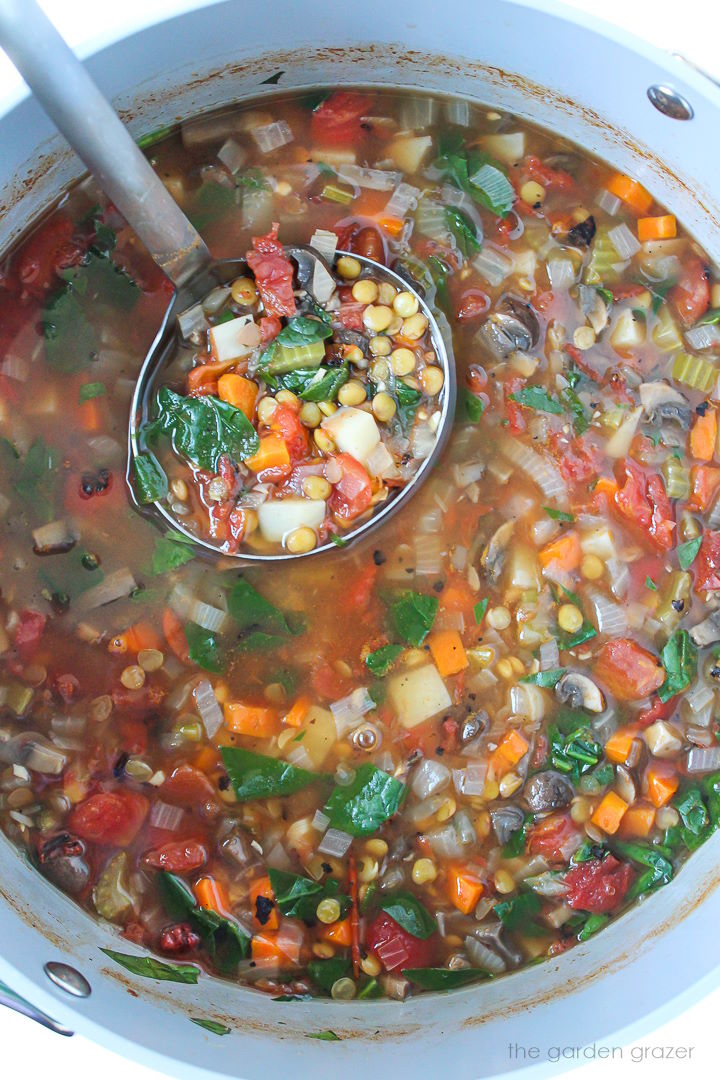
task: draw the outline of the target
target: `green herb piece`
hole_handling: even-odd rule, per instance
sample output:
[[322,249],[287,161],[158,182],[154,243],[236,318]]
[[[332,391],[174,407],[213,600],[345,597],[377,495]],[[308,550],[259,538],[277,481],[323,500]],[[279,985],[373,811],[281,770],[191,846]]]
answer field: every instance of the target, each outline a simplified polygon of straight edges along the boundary
[[46,522],[52,521],[54,514],[54,476],[57,464],[56,452],[45,443],[42,437],[37,437],[18,466],[15,459],[11,459],[11,467],[15,475],[14,487],[16,492],[23,500],[32,516]]
[[448,228],[457,242],[459,250],[466,259],[476,252],[480,251],[482,246],[477,236],[477,228],[469,215],[459,208],[448,205],[445,209],[445,217]]
[[494,912],[501,920],[506,928],[510,930],[519,930],[528,933],[528,926],[540,912],[542,907],[542,901],[536,893],[529,891],[521,893],[514,897],[495,906]]
[[409,934],[421,940],[425,940],[438,930],[437,923],[435,919],[415,896],[405,891],[398,891],[389,895],[381,901],[380,909],[384,911]]
[[202,231],[237,208],[236,193],[234,189],[212,181],[203,183],[192,197],[188,214],[189,219],[197,230]]
[[102,948],[101,951],[112,960],[133,974],[152,979],[189,984],[197,984],[200,971],[196,966],[187,964],[168,964],[149,956],[137,956]]
[[329,817],[332,826],[353,836],[367,836],[375,832],[380,826],[397,812],[406,794],[406,786],[369,762],[358,767],[354,780],[347,786],[336,786],[330,796],[325,807],[325,812]]
[[275,339],[278,344],[292,348],[305,345],[324,340],[332,336],[332,329],[324,321],[303,316],[296,316],[291,318]]
[[579,786],[583,793],[594,794],[598,794],[615,781],[615,774],[613,764],[607,762],[584,774],[580,777]]
[[527,386],[510,395],[510,399],[527,408],[559,415],[564,412],[563,406],[542,387],[538,386]]
[[172,133],[173,128],[165,126],[139,137],[136,141],[137,146],[141,149],[146,149],[168,136]]
[[686,786],[684,790],[673,800],[673,805],[680,816],[682,823],[680,830],[680,837],[687,848],[692,851],[700,846],[711,832],[711,819],[699,785],[694,783]]
[[286,1002],[307,1001],[316,1000],[313,994],[306,993],[301,994],[283,994],[275,996],[270,999],[274,1002]]
[[267,600],[245,578],[238,578],[228,597],[228,612],[238,624],[243,634],[236,647],[241,652],[270,650],[280,647],[291,637],[303,632],[304,626],[296,616],[291,623],[282,612]]
[[590,425],[590,418],[582,402],[575,392],[570,388],[566,386],[561,393],[561,399],[571,414],[573,426],[576,435],[580,436],[586,432]]
[[367,655],[365,662],[367,667],[374,676],[381,677],[387,674],[392,668],[396,659],[404,650],[403,645],[393,644],[388,644]]
[[681,568],[686,571],[693,564],[702,543],[702,536],[697,537],[679,545],[676,550]]
[[658,696],[663,703],[685,690],[693,681],[697,672],[698,651],[686,629],[676,631],[668,641],[662,650],[661,657],[666,674],[665,680],[658,691]]
[[601,845],[599,845],[589,840],[585,840],[571,857],[571,863],[576,864],[580,864],[597,858],[601,858],[605,852]]
[[136,455],[133,460],[133,468],[135,484],[138,500],[143,506],[164,498],[169,490],[167,476],[152,452],[145,452]]
[[322,1041],[328,1041],[330,1042],[341,1041],[341,1037],[331,1030],[326,1030],[315,1033],[310,1033],[306,1035],[306,1038],[314,1039]]
[[474,605],[473,610],[474,618],[476,625],[480,625],[484,618],[488,608],[489,602],[488,598],[483,598]]
[[199,906],[187,884],[180,877],[162,870],[158,875],[159,890],[165,907],[173,918],[184,921],[188,921],[201,938],[206,949],[220,971],[226,974],[232,972],[240,961],[249,955],[250,940],[235,922],[220,915],[213,910]]
[[357,996],[357,1000],[371,1000],[383,997],[384,993],[380,984],[375,978],[371,978],[359,989]]
[[502,849],[502,854],[503,858],[515,858],[524,854],[525,850],[525,844],[528,831],[534,822],[534,816],[531,814],[526,814],[521,827],[513,832],[508,840],[504,845]]
[[598,285],[596,284],[595,289],[605,303],[607,307],[611,307],[614,301],[614,296],[611,290]]
[[394,395],[397,405],[397,414],[404,432],[410,427],[414,419],[415,414],[422,397],[421,393],[400,380],[396,380],[394,387]]
[[659,845],[655,846],[647,844],[616,842],[614,848],[620,855],[629,860],[647,868],[646,872],[642,874],[634,881],[626,895],[626,901],[635,899],[669,882],[673,876],[673,867],[668,857],[667,849]]
[[96,357],[98,344],[95,329],[88,321],[78,297],[78,291],[69,283],[64,289],[49,300],[43,312],[42,321],[46,359],[50,366],[62,372],[71,373],[79,371]]
[[720,323],[720,308],[715,308],[707,311],[698,321],[695,325],[714,325]]
[[673,279],[664,282],[656,283],[649,287],[652,297],[651,309],[653,314],[657,315],[661,306],[665,300],[667,294],[671,287],[675,284],[675,280]]
[[598,764],[603,752],[602,745],[595,741],[593,734],[587,725],[587,716],[578,710],[566,709],[560,711],[555,722],[548,727],[549,751],[549,760],[554,768],[571,776],[576,784],[582,775],[588,772]]
[[389,602],[391,620],[398,635],[411,646],[418,647],[422,644],[432,628],[439,606],[439,598],[409,590],[405,590],[392,596]]
[[566,672],[566,668],[555,669],[542,671],[526,676],[520,678],[518,682],[531,684],[546,688],[553,688]]
[[324,401],[334,401],[340,389],[349,378],[349,368],[347,364],[334,368],[326,368],[321,366],[316,368],[300,368],[279,376],[267,375],[267,380],[274,389],[287,389],[305,401],[317,402]]
[[256,431],[243,412],[229,403],[209,395],[201,398],[185,397],[163,385],[157,395],[158,417],[144,428],[145,438],[154,439],[159,433],[170,437],[175,451],[205,469],[216,471],[219,459],[224,453],[241,462],[258,451],[259,441]]
[[460,988],[480,980],[492,977],[490,973],[480,969],[466,968],[451,969],[439,967],[428,967],[426,968],[403,969],[402,973],[407,979],[423,989],[433,991],[447,991]]
[[292,794],[306,787],[329,779],[327,774],[310,772],[292,765],[284,760],[273,758],[238,747],[222,747],[221,752],[224,764],[238,800],[245,801]]
[[341,956],[337,956],[324,960],[317,959],[309,961],[307,970],[314,983],[329,993],[335,983],[341,978],[347,977],[352,968],[351,959]]
[[573,515],[565,511],[550,507],[544,506],[543,509],[551,519],[564,522],[571,523],[575,521],[575,519]]
[[[572,649],[597,636],[597,631],[590,621],[585,617],[582,601],[580,597],[563,586],[559,586],[562,593],[583,613],[583,622],[579,630],[570,634],[558,628],[555,634],[559,649],[565,651]],[[557,603],[564,602],[558,593]]]
[[348,539],[343,537],[336,533],[330,533],[328,538],[333,545],[339,548],[344,547],[348,545],[349,541]]
[[513,206],[515,199],[514,189],[500,167],[491,161],[488,155],[476,149],[465,150],[463,137],[458,132],[449,132],[441,135],[438,141],[439,156],[436,163],[446,177],[457,187],[466,192],[479,204],[499,216],[505,216]]
[[231,1028],[226,1025],[219,1022],[202,1018],[198,1018],[190,1017],[191,1022],[213,1034],[220,1036],[231,1034]]
[[268,868],[268,874],[277,906],[282,915],[301,919],[310,924],[315,924],[317,905],[324,899],[336,899],[340,905],[342,919],[347,913],[351,902],[349,897],[339,892],[338,882],[334,879],[328,878],[321,882],[312,880],[289,872]]
[[468,390],[464,390],[461,395],[465,418],[472,423],[478,423],[482,417],[484,410],[484,403],[483,399]]
[[84,384],[80,387],[78,398],[80,404],[97,397],[107,395],[105,383],[97,381]]
[[653,591],[657,591],[657,586],[650,576],[646,574],[645,584],[647,588]]
[[332,94],[332,90],[320,90],[313,91],[304,96],[300,100],[302,106],[312,111],[316,111]]
[[156,576],[177,568],[192,560],[195,556],[195,548],[193,542],[182,534],[170,529],[164,536],[156,539],[152,559],[152,572]]
[[185,627],[185,636],[188,644],[190,660],[208,672],[220,673],[225,669],[225,663],[221,646],[218,640],[218,636],[215,632],[207,630],[195,622],[188,622]]
[[606,926],[610,919],[609,915],[600,913],[601,914],[591,914],[587,919],[582,929],[577,936],[579,941],[583,941],[587,940],[605,926]]

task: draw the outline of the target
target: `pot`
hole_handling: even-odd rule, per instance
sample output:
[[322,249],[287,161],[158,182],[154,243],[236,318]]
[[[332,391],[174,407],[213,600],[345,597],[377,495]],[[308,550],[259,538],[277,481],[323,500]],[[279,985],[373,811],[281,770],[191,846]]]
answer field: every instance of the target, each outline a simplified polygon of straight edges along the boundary
[[[630,911],[595,938],[556,958],[474,989],[398,1002],[279,1002],[203,974],[193,987],[132,976],[110,962],[100,949],[134,950],[110,927],[94,920],[39,876],[4,838],[0,843],[0,978],[14,991],[6,999],[63,1032],[77,1031],[178,1078],[285,1077],[289,1070],[319,1077],[415,1076],[419,1066],[430,1076],[442,1074],[451,1055],[456,1072],[483,1078],[530,1067],[556,1073],[574,1048],[618,1032],[618,1043],[688,1004],[719,982],[720,835],[693,854],[674,882]],[[320,84],[402,85],[470,97],[557,130],[637,178],[686,223],[714,259],[720,262],[720,146],[716,137],[720,106],[720,89],[683,63],[556,3],[485,0],[480,19],[476,0],[455,0],[451,12],[431,0],[415,0],[410,22],[406,9],[370,0],[355,6],[315,0],[305,16],[298,0],[267,0],[261,5],[214,1],[109,42],[88,58],[88,68],[137,136],[249,95]],[[32,99],[0,102],[0,249],[4,249],[81,171],[81,167]],[[695,115],[684,122],[657,111],[647,96],[651,86],[658,104],[674,93]],[[226,1024],[233,1032],[223,1039],[190,1022],[191,1017]],[[340,1041],[316,1037],[331,1030]]]

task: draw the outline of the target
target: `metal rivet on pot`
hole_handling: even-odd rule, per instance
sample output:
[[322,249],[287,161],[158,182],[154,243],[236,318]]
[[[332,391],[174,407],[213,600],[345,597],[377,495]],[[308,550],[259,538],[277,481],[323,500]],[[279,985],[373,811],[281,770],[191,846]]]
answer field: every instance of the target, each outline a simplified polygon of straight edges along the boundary
[[678,120],[691,120],[694,115],[694,110],[687,100],[670,86],[662,84],[654,84],[648,88],[647,94],[650,101],[657,110],[667,117]]
[[72,967],[63,963],[54,961],[44,964],[45,973],[52,983],[67,994],[79,998],[88,998],[91,993],[91,987],[88,981],[82,974]]

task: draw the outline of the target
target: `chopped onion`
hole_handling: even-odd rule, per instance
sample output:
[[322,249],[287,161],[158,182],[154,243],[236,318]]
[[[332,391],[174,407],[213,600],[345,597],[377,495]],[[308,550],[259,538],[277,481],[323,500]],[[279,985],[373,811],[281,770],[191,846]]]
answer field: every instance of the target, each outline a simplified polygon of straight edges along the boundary
[[627,630],[627,622],[625,613],[623,608],[609,599],[601,593],[593,591],[589,593],[594,611],[596,625],[599,633],[606,634],[611,637],[618,636]]
[[282,919],[275,939],[278,949],[294,964],[299,964],[301,949],[304,941],[305,931],[301,922],[290,919]]
[[464,771],[465,775],[463,786],[463,794],[470,796],[478,796],[482,795],[485,787],[487,770],[487,762],[475,762],[467,765]]
[[157,801],[152,804],[149,819],[150,825],[156,828],[171,831],[177,830],[183,817],[184,810],[181,807],[169,805],[161,801]]
[[468,935],[465,939],[465,949],[473,967],[496,974],[500,974],[506,971],[506,961],[475,937]]
[[318,852],[339,858],[345,855],[352,842],[352,836],[345,832],[334,828],[329,828],[323,837],[318,847]]
[[233,175],[240,171],[247,161],[247,151],[236,140],[231,137],[229,137],[219,150],[217,156],[221,163],[225,165]]
[[103,581],[87,590],[75,601],[74,611],[84,613],[90,611],[122,598],[126,598],[137,588],[137,584],[129,568],[124,567],[109,574]]
[[460,858],[464,853],[464,845],[462,844],[456,831],[451,823],[438,829],[427,832],[427,838],[434,853],[442,858]]
[[392,191],[403,177],[400,172],[380,169],[367,168],[352,164],[340,164],[337,169],[337,175],[344,182],[368,189],[384,191]]
[[536,876],[529,876],[524,878],[525,884],[529,885],[532,890],[542,896],[551,898],[554,897],[563,896],[567,891],[567,885],[565,884],[563,875],[557,871],[547,870]]
[[641,249],[641,245],[625,223],[622,223],[609,230],[608,236],[620,259],[621,260],[629,260]]
[[265,155],[293,141],[294,137],[292,132],[286,121],[282,120],[251,128],[251,133],[260,151]]
[[411,450],[414,457],[423,460],[429,457],[435,448],[437,436],[428,423],[417,423],[413,428],[411,439]]
[[559,665],[559,649],[555,638],[545,642],[540,646],[538,656],[539,656],[540,670],[544,671],[556,669]]
[[415,572],[416,576],[434,576],[441,573],[446,552],[444,539],[440,533],[418,534],[414,539],[414,546],[416,555]]
[[463,634],[465,627],[465,620],[462,611],[453,611],[445,609],[440,611],[435,619],[434,628],[440,630],[456,630]]
[[367,469],[371,476],[379,478],[383,478],[397,472],[394,459],[383,442],[379,442],[366,458],[365,464]]
[[597,205],[611,217],[616,216],[621,206],[621,201],[619,197],[613,194],[604,187],[600,189],[595,201]]
[[311,771],[314,769],[314,764],[307,751],[302,745],[294,748],[288,755],[288,760],[295,766]]
[[454,570],[460,573],[464,570],[467,564],[468,550],[465,546],[457,545],[453,551],[451,557],[451,564]]
[[231,618],[227,613],[196,598],[191,606],[189,615],[190,621],[194,622],[210,632],[222,632],[230,628],[231,622]]
[[330,824],[330,818],[320,810],[316,810],[313,818],[311,824],[313,828],[320,832],[325,832]]
[[30,373],[30,366],[29,361],[25,358],[10,354],[6,358],[0,367],[0,373],[6,377],[22,383],[26,382]]
[[457,126],[469,127],[471,122],[471,109],[470,102],[466,100],[452,100],[445,103],[445,112],[448,122]]
[[34,549],[37,554],[46,555],[65,552],[71,549],[79,538],[80,534],[74,526],[63,518],[35,529],[32,533],[34,544]]
[[357,726],[365,715],[375,709],[375,703],[369,694],[366,687],[359,687],[346,696],[331,704],[330,709],[333,715],[338,733],[338,738],[343,738],[347,732]]
[[316,229],[310,241],[310,246],[331,264],[334,260],[338,242],[338,237],[336,233],[330,230]]
[[428,197],[423,197],[419,203],[415,217],[415,227],[418,232],[444,246],[454,250],[457,246],[456,241],[449,229],[445,207]]
[[565,506],[568,500],[567,489],[557,466],[538,453],[513,438],[505,438],[501,444],[501,451],[509,460],[540,488],[544,495],[550,500],[556,500]]
[[[292,862],[287,852],[282,844],[278,841],[272,847],[266,855],[265,860],[268,867],[281,870],[292,870]],[[262,849],[260,849],[260,854],[262,854]]]
[[465,488],[471,484],[479,481],[483,476],[485,472],[485,463],[480,461],[471,461],[453,466],[453,478],[456,485],[461,488]]
[[435,533],[441,531],[443,524],[443,512],[438,506],[424,513],[417,521],[415,530],[419,533]]
[[419,799],[423,800],[434,793],[441,791],[449,784],[451,775],[450,770],[443,764],[432,759],[424,759],[416,770],[411,785],[411,790]]
[[709,748],[694,748],[688,752],[686,767],[688,773],[695,773],[715,771],[720,768],[720,746],[717,745]]
[[400,123],[403,129],[427,128],[436,121],[439,102],[434,98],[414,95],[409,97],[403,102],[400,112]]
[[218,313],[224,305],[231,294],[231,289],[227,286],[218,286],[212,290],[203,300],[201,305],[206,315],[214,315]]
[[606,564],[609,576],[611,590],[616,598],[623,599],[627,592],[630,582],[630,573],[627,563],[617,559],[609,559]]
[[472,264],[482,277],[492,286],[500,286],[505,279],[514,270],[514,256],[507,252],[497,249],[491,243],[486,243],[479,254],[472,260]]
[[700,325],[688,330],[685,334],[686,343],[693,349],[700,350],[708,349],[720,344],[720,330],[717,325]]
[[575,283],[576,277],[575,267],[573,263],[569,258],[561,257],[555,257],[547,261],[547,270],[551,285],[553,290],[565,290]]
[[211,740],[224,723],[224,716],[212,686],[207,679],[203,679],[197,685],[194,691],[196,707],[201,718],[208,738]]
[[388,216],[402,219],[407,215],[409,211],[417,209],[418,201],[421,197],[421,193],[419,189],[403,182],[397,186],[385,207],[383,213]]

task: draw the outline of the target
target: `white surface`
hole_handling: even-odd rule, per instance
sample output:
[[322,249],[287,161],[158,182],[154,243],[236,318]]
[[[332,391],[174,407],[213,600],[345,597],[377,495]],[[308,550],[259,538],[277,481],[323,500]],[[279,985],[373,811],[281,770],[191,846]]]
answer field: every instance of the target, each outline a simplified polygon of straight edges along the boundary
[[[524,1048],[528,1065],[555,1059],[561,1054],[565,1066],[574,1060],[581,1065],[572,1075],[580,1080],[598,1080],[607,1076],[608,1067],[617,1075],[656,1080],[679,1075],[680,1071],[699,1077],[714,1075],[716,1068],[714,1028],[720,1005],[720,991],[716,991],[652,1032],[628,1044],[607,1042],[605,1050],[588,1048],[573,1047],[573,1032],[568,1030],[565,1048],[541,1046]],[[681,53],[720,78],[720,60],[717,53],[717,32],[720,28],[720,11],[705,0],[672,0],[606,0],[600,13],[596,0],[568,0],[570,6],[604,17],[662,47]],[[161,1074],[136,1064],[130,1065],[114,1053],[105,1050],[78,1036],[68,1040],[57,1036],[6,1010],[0,1010],[0,1041],[6,1054],[32,1079],[46,1075],[58,1080],[102,1076],[103,1080],[126,1080],[130,1069],[134,1080],[160,1080]],[[131,19],[152,22],[154,18],[192,5],[184,0],[126,0],[120,5],[98,4],[97,0],[44,0],[43,5],[66,38],[81,49]],[[17,77],[5,58],[0,58],[0,90],[5,91],[17,85]]]

